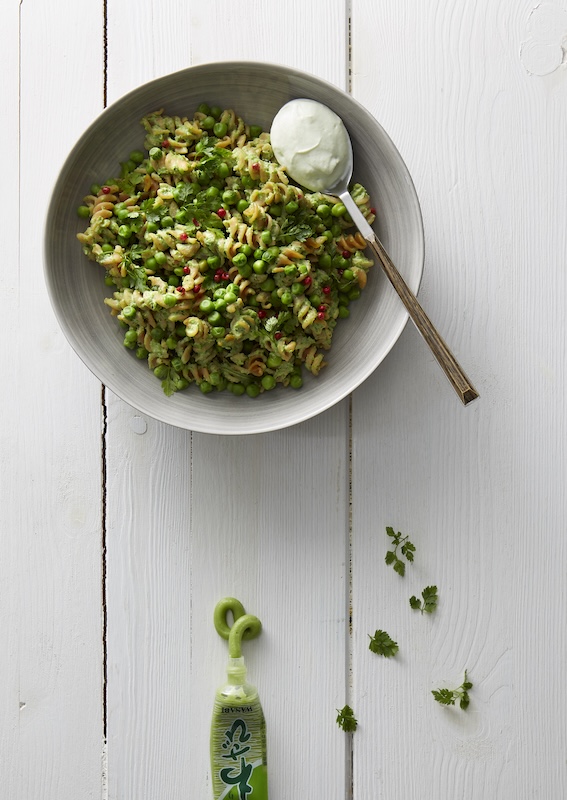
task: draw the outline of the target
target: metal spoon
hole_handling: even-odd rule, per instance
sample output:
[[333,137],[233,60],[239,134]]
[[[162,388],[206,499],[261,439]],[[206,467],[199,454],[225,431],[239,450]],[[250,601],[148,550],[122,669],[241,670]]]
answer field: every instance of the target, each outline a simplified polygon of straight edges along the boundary
[[[287,166],[288,174],[299,183],[309,189],[338,197],[343,203],[357,228],[375,253],[387,277],[402,301],[411,318],[464,405],[468,404],[479,396],[472,384],[421,306],[416,297],[407,285],[382,244],[349,193],[348,187],[353,171],[353,153],[350,138],[343,124],[347,156],[344,160],[344,168],[340,177],[321,190],[320,181],[325,179],[321,174],[319,158],[317,165],[319,169],[318,179],[310,186],[302,173],[301,179]],[[303,161],[306,162],[306,151],[302,151]],[[335,166],[328,173],[334,172],[335,176],[337,171]],[[309,156],[316,151],[311,149]],[[288,106],[297,101],[291,101]]]

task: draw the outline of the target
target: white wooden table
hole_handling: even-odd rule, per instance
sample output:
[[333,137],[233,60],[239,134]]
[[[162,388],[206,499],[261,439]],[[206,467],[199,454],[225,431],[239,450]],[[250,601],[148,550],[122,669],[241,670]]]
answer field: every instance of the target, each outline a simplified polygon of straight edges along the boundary
[[[566,468],[565,339],[567,179],[567,0],[302,0],[219,2],[128,0],[6,0],[2,10],[3,68],[0,109],[4,182],[1,196],[4,329],[1,407],[1,511],[0,795],[7,800],[207,800],[210,796],[208,731],[214,690],[223,680],[226,646],[211,626],[214,604],[233,594],[263,621],[264,633],[245,650],[250,676],[260,689],[268,727],[270,798],[279,799],[561,800],[567,793]],[[410,325],[384,363],[350,399],[296,429],[245,438],[190,434],[142,417],[100,385],[73,353],[55,321],[45,290],[42,259],[43,220],[52,185],[68,151],[105,104],[151,78],[194,64],[225,59],[272,60],[314,73],[351,92],[385,127],[410,168],[422,205],[427,251],[420,299],[481,393],[480,400],[463,409],[418,335]],[[384,564],[387,524],[410,536],[418,551],[403,580]],[[459,684],[466,668],[474,685],[468,711],[439,706],[430,691]],[[407,598],[430,583],[439,586],[439,609],[430,616],[411,611]],[[399,643],[399,655],[387,660],[368,651],[368,636],[381,627]],[[359,729],[350,737],[335,724],[336,710],[347,703],[354,709]]]

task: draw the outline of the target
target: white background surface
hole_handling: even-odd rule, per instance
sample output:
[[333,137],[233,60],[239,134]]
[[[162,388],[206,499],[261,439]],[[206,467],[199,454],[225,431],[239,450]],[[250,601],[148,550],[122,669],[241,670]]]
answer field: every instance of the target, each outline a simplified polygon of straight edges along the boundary
[[[0,570],[0,770],[3,797],[13,800],[206,800],[210,795],[208,732],[214,690],[223,680],[226,646],[211,626],[216,600],[232,593],[263,620],[264,634],[245,648],[249,672],[259,689],[268,723],[270,800],[300,798],[432,800],[562,800],[567,786],[566,698],[565,363],[567,112],[567,2],[463,0],[320,0],[316,2],[88,0],[7,0],[2,13],[4,51],[0,111],[4,173],[2,275],[4,319],[0,446],[2,531]],[[410,168],[422,204],[427,259],[419,298],[480,391],[480,400],[464,410],[414,329],[408,326],[387,360],[352,397],[319,417],[293,429],[249,438],[190,434],[145,419],[103,388],[71,351],[56,323],[45,292],[42,258],[43,217],[57,171],[81,132],[108,103],[148,79],[197,63],[234,58],[277,61],[314,73],[353,93],[386,128]],[[384,564],[387,524],[409,535],[418,550],[404,580]],[[460,684],[465,668],[474,684],[467,712],[436,705],[430,690]],[[411,611],[407,598],[433,582],[439,587],[440,605],[430,618]],[[386,629],[401,646],[396,659],[383,659],[368,651],[368,633]],[[349,702],[360,724],[351,741],[335,724],[336,709]]]

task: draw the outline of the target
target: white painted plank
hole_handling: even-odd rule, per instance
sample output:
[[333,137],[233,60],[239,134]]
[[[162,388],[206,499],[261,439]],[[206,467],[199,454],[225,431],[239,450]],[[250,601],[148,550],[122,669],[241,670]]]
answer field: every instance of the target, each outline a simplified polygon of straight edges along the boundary
[[[460,406],[415,332],[408,328],[385,364],[354,396],[353,517],[354,694],[360,725],[355,741],[355,797],[460,798],[560,797],[566,784],[564,708],[567,694],[555,671],[564,661],[566,642],[563,590],[567,555],[563,533],[566,520],[563,375],[566,352],[563,309],[566,199],[563,177],[567,168],[563,138],[567,113],[564,66],[546,75],[529,74],[521,45],[538,37],[565,35],[567,28],[547,25],[559,6],[510,2],[457,5],[439,0],[422,7],[354,0],[353,7],[353,91],[382,122],[402,151],[421,195],[427,242],[422,301],[462,360],[481,393],[480,401],[466,410]],[[409,535],[417,546],[416,564],[402,581],[384,563],[389,523]],[[438,707],[429,692],[440,685],[459,685],[466,667],[474,684],[468,712]],[[440,607],[431,619],[411,612],[407,598],[432,582],[439,586]],[[367,634],[384,627],[400,643],[400,655],[391,662],[369,653]]]
[[[345,782],[345,738],[335,725],[336,707],[345,701],[345,637],[348,446],[347,403],[293,430],[247,438],[192,435],[143,419],[116,398],[108,396],[108,549],[109,797],[135,800],[210,796],[208,733],[214,690],[223,679],[227,647],[213,630],[212,613],[216,600],[234,592],[265,623],[263,637],[246,648],[251,679],[259,686],[267,717],[270,787],[275,796],[311,796],[342,793]],[[216,1],[203,6],[176,2],[162,4],[154,16],[141,14],[139,4],[109,2],[108,102],[144,81],[195,63],[233,58],[283,61],[346,85],[346,42],[345,3],[341,2],[287,3],[284,9],[252,1],[232,7]],[[316,740],[326,775],[315,769],[305,743]],[[135,35],[125,40],[123,32],[134,17]],[[322,47],[312,49],[314,28]]]
[[[101,549],[100,387],[67,345],[51,310],[42,273],[43,227],[45,212],[57,171],[79,134],[100,105],[102,81],[102,13],[94,4],[79,10],[74,2],[60,2],[56,16],[42,3],[26,0],[26,4],[11,2],[3,7],[3,71],[0,116],[5,136],[4,160],[10,185],[0,201],[8,250],[4,259],[5,327],[16,347],[4,353],[4,389],[1,395],[0,502],[2,509],[3,550],[0,603],[3,625],[0,679],[3,700],[0,727],[0,768],[3,796],[19,800],[40,797],[47,800],[100,797],[102,748]],[[76,35],[79,20],[100,37],[79,42]],[[88,65],[92,75],[87,85],[83,72],[67,65]],[[61,57],[47,57],[46,41],[51,51]],[[60,103],[62,98],[73,98],[72,106]]]

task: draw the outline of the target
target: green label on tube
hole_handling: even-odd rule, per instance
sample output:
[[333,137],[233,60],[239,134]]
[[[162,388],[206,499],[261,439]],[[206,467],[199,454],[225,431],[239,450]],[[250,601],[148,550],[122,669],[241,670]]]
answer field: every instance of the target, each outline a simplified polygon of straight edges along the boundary
[[226,702],[226,698],[215,700],[211,736],[211,753],[214,800],[268,800],[267,785],[266,744],[265,719],[257,696],[250,701],[244,700],[241,705],[234,705]]

